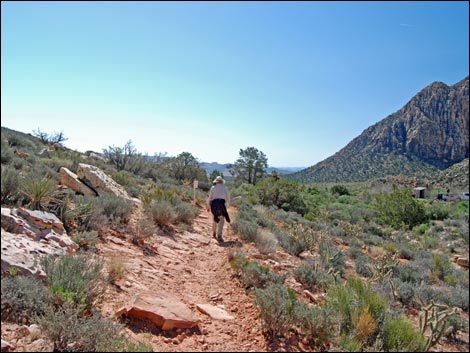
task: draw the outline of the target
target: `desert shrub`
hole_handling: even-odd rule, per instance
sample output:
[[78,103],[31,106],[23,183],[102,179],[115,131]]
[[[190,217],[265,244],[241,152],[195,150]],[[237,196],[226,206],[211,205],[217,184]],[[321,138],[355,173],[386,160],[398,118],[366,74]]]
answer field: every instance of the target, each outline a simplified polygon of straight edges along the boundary
[[82,231],[84,232],[79,232],[70,238],[74,241],[74,242],[78,244],[80,248],[80,250],[86,250],[84,251],[95,249],[95,248],[99,241],[99,239],[97,231]]
[[293,312],[293,320],[296,326],[298,326],[302,335],[309,343],[309,344],[322,350],[324,345],[329,343],[336,332],[331,328],[335,326],[334,316],[331,311],[331,310],[323,306],[318,306],[311,308],[307,304],[300,301],[296,301]]
[[356,274],[357,273],[368,278],[372,277],[373,273],[370,262],[367,256],[362,255],[362,252],[361,255],[356,258],[355,267]]
[[273,178],[267,178],[256,183],[254,190],[261,204],[268,206],[273,205],[286,211],[293,211],[302,215],[307,212],[307,207],[302,197],[301,186],[297,183],[289,181],[283,178],[279,179]]
[[[120,333],[123,325],[115,323],[109,319],[103,319],[99,313],[86,317],[76,308],[69,306],[64,306],[57,309],[48,308],[45,315],[39,321],[39,325],[43,331],[53,343],[54,347],[54,351],[63,352],[71,351],[84,352],[113,352],[132,351],[129,349],[139,349],[135,351],[142,351],[143,345],[138,345],[125,339]],[[150,345],[145,345],[146,351],[152,351]]]
[[361,314],[367,309],[373,320],[378,323],[383,322],[385,316],[388,309],[388,303],[386,299],[376,293],[373,289],[370,284],[364,282],[357,278],[350,277],[345,286],[338,284],[331,286],[327,289],[327,304],[335,313],[339,319],[340,329],[340,333],[349,334],[357,327],[358,320]]
[[449,217],[450,213],[450,210],[448,205],[443,205],[434,203],[432,204],[427,206],[426,209],[426,218],[430,220],[443,220]]
[[258,232],[258,226],[252,222],[242,219],[236,219],[232,224],[232,226],[234,230],[240,237],[242,239],[249,242],[255,242],[256,240],[256,236]]
[[422,224],[426,217],[424,205],[420,202],[412,197],[409,191],[405,188],[402,189],[394,188],[393,192],[389,194],[377,194],[374,206],[377,213],[378,218],[380,222],[391,226],[397,229],[403,227],[407,227],[411,229],[416,225]]
[[431,272],[434,277],[440,280],[444,281],[446,276],[451,275],[453,267],[446,257],[438,254],[433,254],[433,267]]
[[127,186],[131,183],[132,177],[132,176],[129,172],[121,170],[113,174],[112,175],[112,179],[120,185],[124,187]]
[[321,241],[319,244],[319,252],[325,269],[330,270],[330,269],[339,274],[342,275],[344,266],[345,259],[344,258],[344,254],[342,250],[330,244],[329,241]]
[[426,224],[422,224],[415,226],[412,230],[418,234],[424,234],[428,229],[428,225]]
[[362,343],[354,336],[350,336],[344,334],[340,336],[339,342],[339,346],[342,350],[340,351],[351,352],[360,352],[362,348]]
[[127,223],[133,210],[133,206],[132,202],[124,198],[109,194],[105,194],[93,199],[92,220],[96,229],[102,228],[103,222],[107,223],[115,223],[119,224],[123,223]]
[[269,268],[260,265],[256,262],[248,259],[242,254],[235,254],[230,261],[232,268],[236,271],[238,279],[244,284],[245,288],[262,288],[267,286],[273,283],[283,283],[285,279],[285,276],[280,276],[270,271]]
[[5,278],[2,277],[1,284],[1,315],[2,321],[6,320],[13,321],[19,324],[30,324],[37,316],[44,315],[45,307],[52,302],[52,298],[44,283],[37,279],[30,276],[23,276],[19,275]]
[[[458,340],[457,335],[458,331],[462,331],[468,329],[468,321],[463,320],[460,316],[456,315],[452,315],[447,318],[447,320],[448,328],[445,334],[446,338],[453,341],[457,341]],[[467,295],[467,299],[468,301],[468,297]],[[468,311],[468,306],[467,309]]]
[[171,204],[178,198],[178,193],[176,189],[171,187],[166,187],[154,185],[153,184],[143,188],[140,198],[144,207],[150,206],[151,202],[155,200],[156,201],[166,201]]
[[462,287],[459,286],[450,288],[450,294],[442,296],[441,302],[448,305],[452,307],[458,307],[467,312],[468,314],[469,308],[469,291],[468,287]]
[[254,293],[255,295],[255,300],[260,312],[264,327],[272,336],[284,335],[289,329],[295,321],[294,311],[297,301],[295,293],[291,288],[287,288],[280,283],[270,285],[264,289],[257,288]]
[[107,266],[108,274],[108,278],[109,282],[114,283],[119,280],[123,278],[125,273],[125,266],[120,258],[112,257],[108,262]]
[[417,267],[415,263],[411,263],[403,265],[399,265],[396,270],[399,279],[403,282],[412,284],[416,286],[422,283],[430,282],[429,280],[425,273],[424,273]]
[[260,229],[260,230],[256,235],[255,244],[259,251],[263,254],[269,254],[275,252],[276,249],[278,244],[278,241],[273,233],[265,229]]
[[416,284],[411,283],[407,282],[403,282],[399,280],[394,281],[397,294],[397,300],[399,300],[403,305],[410,306],[413,304],[415,295],[415,290]]
[[136,231],[132,233],[132,242],[135,244],[143,244],[145,241],[147,239],[154,235],[156,231],[156,228],[154,222],[150,219],[145,217],[145,218],[140,219],[137,223],[136,227]]
[[14,157],[14,154],[12,150],[8,145],[2,134],[1,143],[1,166],[6,165],[11,163]]
[[98,258],[88,253],[78,253],[78,254],[59,256],[51,255],[43,256],[40,261],[41,265],[47,276],[47,280],[51,293],[61,301],[72,304],[83,310],[88,309],[95,298],[102,293],[104,289],[101,285],[101,270],[103,266]]
[[422,284],[424,285],[417,286],[415,289],[415,296],[420,303],[430,303],[431,301],[438,302],[442,302],[446,295],[441,289],[438,289],[434,288],[427,284]]
[[420,352],[425,352],[426,343],[424,339],[421,335],[406,318],[402,317],[397,318],[388,318],[385,320],[383,334],[383,347],[384,351],[397,351]]
[[329,286],[334,283],[333,277],[326,272],[317,264],[312,263],[308,262],[304,262],[301,266],[297,267],[293,272],[295,279],[304,285],[307,289],[311,291],[324,290]]
[[14,169],[10,167],[4,167],[2,164],[1,173],[1,204],[15,205],[22,199],[22,195],[19,190],[19,181],[18,172]]
[[350,193],[346,186],[342,185],[334,185],[330,190],[331,194],[337,194],[341,196],[344,195],[350,195]]
[[177,202],[174,206],[174,210],[176,214],[175,222],[178,223],[192,224],[193,220],[197,216],[198,212],[198,208],[196,206],[180,201],[181,202]]

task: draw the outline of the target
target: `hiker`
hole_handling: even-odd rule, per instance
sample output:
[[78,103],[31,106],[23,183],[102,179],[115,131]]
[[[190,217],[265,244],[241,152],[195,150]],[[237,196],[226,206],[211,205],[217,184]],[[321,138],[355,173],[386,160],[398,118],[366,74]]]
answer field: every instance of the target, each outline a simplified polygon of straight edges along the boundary
[[221,176],[217,176],[213,182],[214,185],[211,187],[207,201],[207,211],[212,212],[213,216],[213,222],[212,227],[213,237],[222,243],[223,239],[222,236],[225,220],[230,224],[230,220],[227,209],[228,209],[230,201],[230,192],[225,184],[225,180]]

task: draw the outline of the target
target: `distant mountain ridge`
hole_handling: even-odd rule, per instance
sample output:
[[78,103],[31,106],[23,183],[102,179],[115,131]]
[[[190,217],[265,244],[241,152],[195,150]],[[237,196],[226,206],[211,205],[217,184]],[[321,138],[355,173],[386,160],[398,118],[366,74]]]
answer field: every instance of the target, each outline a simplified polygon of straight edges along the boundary
[[[224,177],[232,177],[228,169],[231,164],[229,163],[222,164],[215,162],[199,162],[200,166],[205,170],[209,176],[214,170],[219,170]],[[279,175],[285,175],[296,172],[300,170],[304,169],[304,167],[266,167],[266,172],[270,174],[273,170],[277,171]]]
[[365,181],[375,178],[390,175],[428,175],[442,170],[462,161],[469,156],[469,77],[451,86],[438,81],[430,84],[413,97],[404,107],[374,125],[369,127],[337,153],[313,166],[287,176],[288,179],[306,183],[317,182],[344,182]]

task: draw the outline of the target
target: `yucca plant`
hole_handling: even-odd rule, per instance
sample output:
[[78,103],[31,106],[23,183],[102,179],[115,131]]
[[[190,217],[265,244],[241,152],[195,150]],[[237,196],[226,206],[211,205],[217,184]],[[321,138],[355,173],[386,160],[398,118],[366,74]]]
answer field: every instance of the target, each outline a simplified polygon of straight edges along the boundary
[[22,183],[22,188],[21,192],[30,200],[28,207],[34,210],[44,210],[48,204],[54,201],[57,201],[58,192],[56,188],[55,183],[53,180],[46,176],[38,176],[30,175],[24,179]]

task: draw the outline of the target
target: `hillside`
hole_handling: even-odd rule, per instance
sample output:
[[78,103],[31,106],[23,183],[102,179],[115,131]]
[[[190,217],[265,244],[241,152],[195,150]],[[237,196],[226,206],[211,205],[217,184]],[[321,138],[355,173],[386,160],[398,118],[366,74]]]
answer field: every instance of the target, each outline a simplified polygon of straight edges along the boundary
[[[468,202],[420,203],[433,220],[415,227],[393,229],[378,223],[371,196],[384,188],[383,180],[376,186],[355,188],[342,195],[325,188],[301,188],[271,177],[264,180],[264,188],[229,184],[233,197],[229,211],[232,222],[224,227],[224,241],[218,242],[211,236],[212,218],[205,208],[207,192],[198,191],[194,205],[192,186],[181,180],[172,179],[165,165],[148,160],[140,169],[117,170],[115,165],[94,154],[81,154],[59,145],[45,143],[33,136],[2,127],[2,351],[349,351],[363,343],[364,350],[389,351],[416,351],[423,339],[416,330],[418,317],[428,308],[422,304],[434,300],[457,313],[451,331],[432,346],[432,351],[468,351]],[[348,319],[341,310],[350,311],[355,321],[364,315],[356,309],[378,303],[368,321],[378,329],[367,340],[346,342],[340,339],[338,327],[346,327]],[[38,280],[38,254],[47,254],[63,267],[47,269],[47,280]],[[103,264],[98,283],[81,292],[90,264]],[[299,198],[308,200],[308,219],[290,210]],[[81,173],[86,166],[109,185],[116,188],[108,188]],[[384,335],[400,335],[404,332],[412,340],[382,343]],[[455,180],[455,172],[468,166],[468,158],[458,169],[456,164],[441,178]],[[334,303],[345,295],[350,296],[351,307],[337,307]],[[384,325],[392,316],[401,327]],[[387,278],[382,271],[384,263],[393,270]],[[282,198],[281,208],[274,207],[272,200]],[[366,291],[365,295],[353,297],[355,290]],[[348,335],[355,335],[356,329],[351,327]],[[250,203],[258,198],[264,204]],[[86,195],[87,187],[95,191]]]
[[469,157],[469,77],[451,86],[438,82],[430,84],[412,98],[403,108],[370,127],[334,155],[315,165],[288,176],[289,179],[305,183],[320,182],[345,182],[364,181],[374,178],[392,175],[417,176],[431,176],[444,169]]

